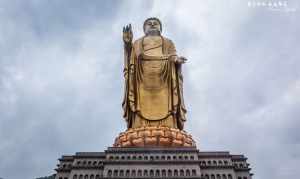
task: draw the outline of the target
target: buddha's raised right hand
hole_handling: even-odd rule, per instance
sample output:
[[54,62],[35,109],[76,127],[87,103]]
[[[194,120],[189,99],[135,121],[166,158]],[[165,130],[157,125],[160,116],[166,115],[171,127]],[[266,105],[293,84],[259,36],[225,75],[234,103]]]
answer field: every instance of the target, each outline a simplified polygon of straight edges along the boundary
[[123,40],[125,45],[128,46],[126,45],[131,45],[133,37],[132,29],[131,24],[124,26],[123,29]]

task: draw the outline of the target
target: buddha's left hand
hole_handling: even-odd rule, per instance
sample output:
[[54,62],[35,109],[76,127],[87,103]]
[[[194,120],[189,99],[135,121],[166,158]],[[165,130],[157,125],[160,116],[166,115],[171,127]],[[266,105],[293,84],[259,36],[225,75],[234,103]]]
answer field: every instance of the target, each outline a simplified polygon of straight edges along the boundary
[[186,62],[188,60],[184,57],[176,57],[175,62],[175,63],[180,64],[182,64]]

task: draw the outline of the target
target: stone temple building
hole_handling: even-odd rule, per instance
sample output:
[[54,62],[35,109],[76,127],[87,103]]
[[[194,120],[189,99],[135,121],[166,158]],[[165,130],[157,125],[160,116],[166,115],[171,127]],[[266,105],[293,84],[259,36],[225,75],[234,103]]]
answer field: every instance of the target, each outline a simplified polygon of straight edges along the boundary
[[146,148],[133,148],[109,147],[105,152],[79,152],[74,155],[64,155],[58,160],[60,161],[55,170],[57,170],[56,179],[85,179],[120,178],[127,179],[131,178],[140,179],[153,178],[160,179],[158,178],[203,179],[251,179],[252,177],[247,159],[244,155],[233,155],[225,151],[198,151],[195,147],[167,148],[152,147]]
[[234,155],[224,151],[204,151],[197,149],[196,144],[191,135],[184,131],[184,122],[187,120],[185,116],[186,110],[183,100],[183,90],[182,65],[185,63],[186,59],[177,55],[173,42],[167,38],[161,35],[162,25],[159,19],[151,17],[144,22],[143,28],[146,35],[132,43],[132,36],[131,24],[123,28],[125,94],[122,106],[124,111],[123,116],[127,124],[127,130],[116,137],[114,144],[103,152],[79,152],[74,155],[65,155],[60,158],[56,170],[56,179],[141,179],[148,179],[152,178],[159,179],[165,178],[172,179],[251,179],[252,177],[247,159],[244,155]]

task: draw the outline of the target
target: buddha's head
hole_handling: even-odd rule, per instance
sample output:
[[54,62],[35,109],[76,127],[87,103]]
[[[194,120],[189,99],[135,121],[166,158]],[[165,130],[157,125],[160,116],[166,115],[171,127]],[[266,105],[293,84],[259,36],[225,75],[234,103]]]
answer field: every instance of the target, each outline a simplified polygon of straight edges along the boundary
[[162,27],[161,22],[158,18],[152,17],[147,19],[144,22],[143,26],[144,32],[146,36],[151,35],[160,35],[162,30]]

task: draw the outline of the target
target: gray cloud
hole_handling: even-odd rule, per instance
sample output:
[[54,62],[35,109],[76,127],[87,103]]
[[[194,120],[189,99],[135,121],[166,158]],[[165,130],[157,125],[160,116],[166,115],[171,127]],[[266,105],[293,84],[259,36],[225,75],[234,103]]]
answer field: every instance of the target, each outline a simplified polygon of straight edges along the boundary
[[[133,1],[120,3],[108,1],[83,3],[82,1],[25,1],[1,1],[0,18],[0,149],[0,177],[9,178],[32,178],[51,174],[61,154],[72,154],[78,151],[101,151],[112,144],[115,136],[126,128],[122,118],[121,103],[123,92],[121,27],[127,23],[132,23],[135,37],[142,36],[142,21],[149,16],[158,16],[163,22],[163,33],[175,42],[179,54],[186,56],[189,60],[184,68],[185,86],[185,101],[189,110],[186,128],[195,138],[200,150],[229,150],[235,153],[243,153],[248,156],[256,178],[297,178],[297,166],[300,160],[299,152],[300,136],[297,130],[300,98],[300,85],[298,41],[299,26],[295,20],[300,18],[298,11],[292,12],[276,11],[260,8],[248,8],[246,3],[232,0],[225,3],[214,1],[207,2],[195,1],[188,3],[184,1],[153,1],[149,2]],[[293,1],[288,1],[292,6],[298,5]]]

